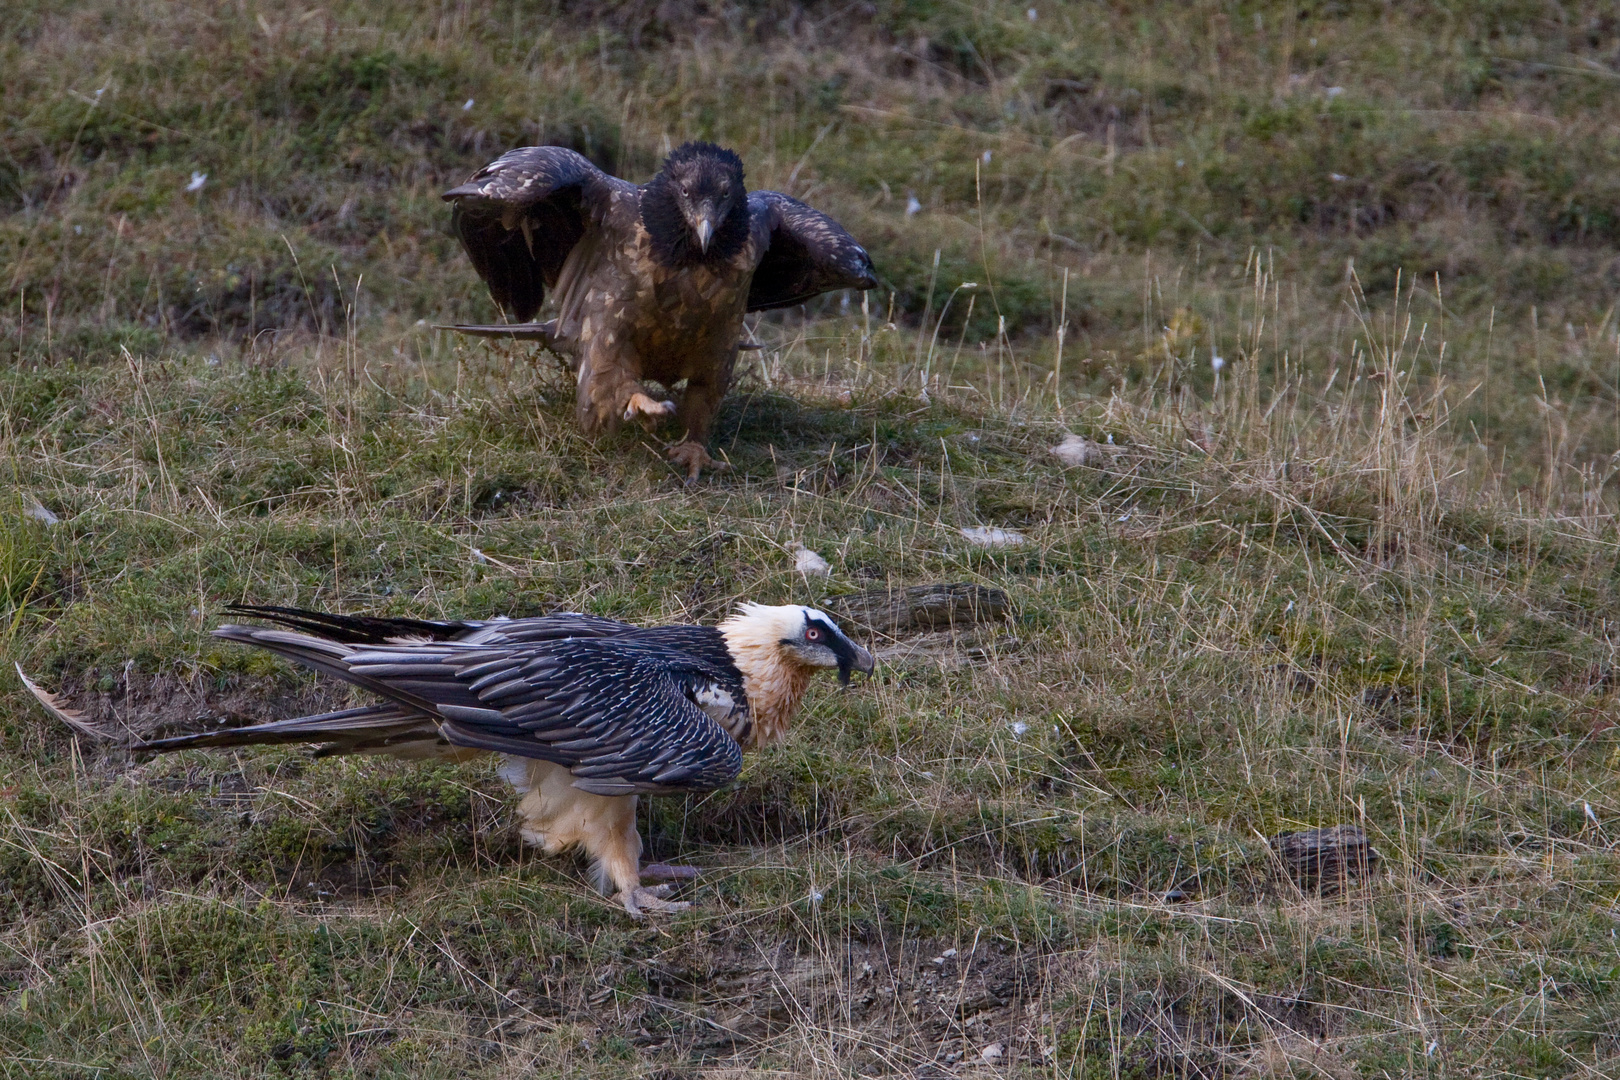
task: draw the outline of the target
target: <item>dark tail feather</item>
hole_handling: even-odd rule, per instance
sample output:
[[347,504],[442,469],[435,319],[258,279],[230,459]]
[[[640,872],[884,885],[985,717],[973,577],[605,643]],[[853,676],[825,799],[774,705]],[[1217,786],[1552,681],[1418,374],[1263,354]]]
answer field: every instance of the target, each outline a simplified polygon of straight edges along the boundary
[[132,744],[128,749],[145,752],[168,752],[193,748],[210,748],[297,743],[322,743],[316,756],[323,756],[389,749],[403,749],[409,744],[416,744],[426,752],[432,745],[445,744],[433,720],[398,705],[388,704],[326,713],[238,728],[184,735]]
[[[128,749],[146,752],[168,752],[190,748],[299,743],[321,743],[317,756],[388,750],[408,756],[432,756],[440,747],[449,748],[434,720],[406,706],[389,703],[236,728],[123,744]],[[93,727],[86,718],[28,678],[18,667],[18,673],[26,687],[50,713],[81,734],[99,742],[122,743],[120,736]]]
[[394,683],[354,672],[346,659],[363,647],[294,631],[229,624],[214,629],[212,636],[238,643],[257,646],[371,692],[425,716],[436,714],[436,704]]
[[231,604],[225,609],[233,613],[259,618],[334,641],[355,644],[384,645],[402,638],[422,638],[432,640],[452,640],[469,628],[466,623],[428,621],[399,618],[347,616],[290,607]]
[[557,326],[556,319],[544,322],[481,325],[477,324],[435,324],[434,329],[449,330],[471,336],[526,341],[537,341],[549,349],[557,347],[558,340],[556,334]]

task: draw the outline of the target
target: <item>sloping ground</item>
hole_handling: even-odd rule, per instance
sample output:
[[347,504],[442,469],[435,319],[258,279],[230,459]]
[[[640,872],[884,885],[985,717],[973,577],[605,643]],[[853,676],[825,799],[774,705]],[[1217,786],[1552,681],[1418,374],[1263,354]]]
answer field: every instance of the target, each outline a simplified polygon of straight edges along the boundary
[[[874,639],[887,659],[871,682],[816,691],[790,743],[753,758],[738,786],[703,799],[653,801],[643,816],[652,855],[702,865],[689,916],[638,928],[590,893],[573,867],[522,851],[494,769],[310,758],[298,750],[184,754],[147,761],[72,741],[11,684],[4,719],[4,1042],[12,1075],[469,1075],[618,1075],[1025,1072],[1044,1075],[1406,1075],[1425,1069],[1542,1076],[1606,1066],[1615,1049],[1614,832],[1613,521],[1595,512],[1529,512],[1472,481],[1447,444],[1446,394],[1403,396],[1396,355],[1339,389],[1113,399],[1007,413],[974,392],[897,385],[911,346],[882,335],[858,379],[824,381],[819,354],[861,355],[859,319],[814,349],[770,353],[729,405],[719,439],[736,471],[687,490],[636,436],[589,445],[571,430],[566,377],[490,363],[484,345],[349,389],[284,371],[190,358],[10,371],[8,456],[25,492],[62,520],[7,519],[8,653],[110,730],[185,730],[340,703],[343,693],[204,636],[222,602],[241,598],[422,614],[580,609],[647,621],[716,618],[737,598],[823,602],[872,588],[960,580],[1007,591],[1010,622]],[[1335,897],[1305,896],[1277,873],[1264,838],[1296,827],[1360,824],[1383,858],[1375,879]],[[789,544],[803,541],[833,564],[826,581],[795,576]],[[1069,469],[1049,450],[1066,428],[1085,433],[1088,462]],[[960,532],[981,525],[1017,532],[1023,545],[984,549]]]
[[[522,850],[494,768],[312,759],[295,749],[141,759],[80,742],[0,675],[0,1076],[1599,1076],[1620,1056],[1616,716],[1615,343],[1610,274],[1615,28],[1602,6],[1196,8],[679,6],[262,9],[90,4],[16,9],[1,61],[0,241],[8,268],[0,464],[17,501],[0,516],[1,652],[113,733],[193,730],[344,703],[345,693],[205,634],[237,599],[427,616],[579,609],[646,622],[717,619],[738,599],[824,603],[873,589],[957,582],[1005,591],[1011,617],[975,627],[881,629],[879,674],[844,691],[819,685],[789,742],[751,759],[739,784],[704,799],[651,801],[641,813],[651,856],[701,865],[689,915],[637,927],[588,890],[576,867]],[[890,278],[881,296],[770,321],[715,440],[735,468],[688,490],[640,435],[585,442],[571,428],[569,377],[518,348],[448,342],[415,323],[490,311],[446,235],[437,191],[511,142],[549,136],[645,177],[667,136],[714,135],[742,146],[754,181],[802,194],[853,224]],[[1372,880],[1323,898],[1280,876],[1267,837],[1334,823],[1364,827],[1382,858]],[[831,563],[826,580],[792,573],[797,542]],[[983,547],[961,530],[1015,532],[1023,543]]]

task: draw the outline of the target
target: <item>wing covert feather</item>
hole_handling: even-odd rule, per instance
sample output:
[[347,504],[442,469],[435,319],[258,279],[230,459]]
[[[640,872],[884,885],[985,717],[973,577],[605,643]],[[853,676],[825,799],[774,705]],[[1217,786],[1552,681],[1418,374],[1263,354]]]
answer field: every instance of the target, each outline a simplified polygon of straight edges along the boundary
[[[385,682],[414,696],[440,702],[441,730],[451,744],[549,760],[569,768],[585,790],[606,794],[712,789],[731,782],[741,769],[741,748],[736,741],[696,700],[718,688],[741,698],[741,685],[735,674],[656,646],[617,638],[584,638],[497,647],[468,646],[454,643],[361,649],[348,656],[349,672],[373,685]],[[409,669],[401,678],[388,674]]]
[[568,254],[589,230],[599,226],[603,210],[616,187],[634,192],[634,187],[601,171],[578,153],[563,147],[539,146],[513,149],[475,173],[468,182],[443,193],[443,198],[454,203],[452,227],[497,304],[518,323],[530,321],[543,303],[546,289],[554,286]]
[[844,229],[831,218],[790,197],[777,192],[761,190],[749,193],[750,213],[768,228],[769,246],[754,273],[747,304],[749,312],[791,306],[828,291],[850,288],[865,290],[877,284],[868,252]]

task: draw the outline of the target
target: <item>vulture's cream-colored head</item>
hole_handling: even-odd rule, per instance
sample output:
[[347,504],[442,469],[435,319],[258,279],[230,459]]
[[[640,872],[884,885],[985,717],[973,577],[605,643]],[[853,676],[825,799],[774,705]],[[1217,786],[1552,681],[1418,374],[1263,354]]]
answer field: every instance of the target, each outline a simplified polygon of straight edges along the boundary
[[728,648],[743,676],[755,724],[755,741],[766,743],[782,736],[812,675],[818,670],[836,669],[840,682],[847,685],[853,671],[870,674],[875,666],[872,654],[849,639],[829,616],[817,609],[796,605],[770,606],[744,602],[720,627]]
[[797,605],[770,606],[745,602],[721,627],[729,646],[735,654],[740,647],[756,653],[773,649],[779,653],[781,663],[794,664],[811,669],[838,669],[840,683],[848,684],[852,670],[870,674],[874,668],[874,660],[869,652],[849,639],[829,616],[818,609]]

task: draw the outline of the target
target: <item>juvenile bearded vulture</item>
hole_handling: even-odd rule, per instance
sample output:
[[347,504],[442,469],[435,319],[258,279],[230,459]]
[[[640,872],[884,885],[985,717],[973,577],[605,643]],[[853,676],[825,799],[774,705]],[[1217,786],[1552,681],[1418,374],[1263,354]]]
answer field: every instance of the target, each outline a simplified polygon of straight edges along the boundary
[[[135,743],[132,750],[163,752],[189,748],[319,742],[317,754],[384,753],[413,759],[464,760],[493,751],[504,756],[503,774],[523,796],[518,807],[523,839],[553,855],[578,846],[591,858],[596,886],[617,898],[631,916],[690,906],[665,900],[671,885],[642,886],[642,876],[680,878],[694,874],[689,867],[640,866],[642,844],[635,823],[638,795],[712,790],[730,783],[740,772],[742,751],[783,737],[813,673],[833,668],[846,685],[852,671],[872,672],[874,659],[821,612],[807,607],[744,604],[718,627],[679,625],[643,628],[574,612],[519,619],[443,622],[342,616],[289,608],[238,606],[229,609],[278,626],[223,625],[214,636],[264,648],[379,695],[381,704],[245,727]],[[99,733],[24,676],[24,681],[46,707],[81,732]]]
[[[693,480],[712,460],[706,451],[712,422],[731,381],[745,313],[799,304],[827,290],[872,288],[876,283],[868,253],[832,219],[779,192],[745,190],[743,164],[734,152],[709,143],[689,142],[673,151],[650,183],[640,187],[604,173],[579,154],[561,147],[529,147],[511,150],[442,197],[454,203],[452,226],[499,307],[520,325],[455,327],[476,334],[537,339],[572,354],[578,373],[576,417],[587,433],[636,419],[649,428],[672,414],[683,435],[668,454]],[[671,387],[685,379],[679,405],[643,393],[643,378]],[[531,323],[550,289],[557,299],[555,321]]]

